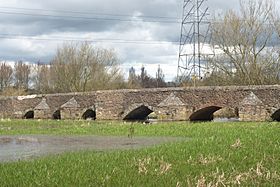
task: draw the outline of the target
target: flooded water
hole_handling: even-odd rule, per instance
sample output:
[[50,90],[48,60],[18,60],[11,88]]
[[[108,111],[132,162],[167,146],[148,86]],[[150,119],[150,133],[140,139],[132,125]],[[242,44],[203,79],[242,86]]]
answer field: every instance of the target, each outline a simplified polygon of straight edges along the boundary
[[1,137],[0,140],[0,162],[4,161],[13,160],[17,160],[30,158],[35,155],[39,154],[44,145],[39,142],[38,139],[27,137],[26,138],[20,137]]
[[213,122],[236,122],[240,121],[239,118],[214,118]]
[[112,137],[90,136],[49,136],[37,136],[0,136],[0,162],[14,161],[31,159],[46,155],[57,154],[65,152],[69,152],[85,150],[93,150],[100,151],[120,149],[135,149],[144,147],[157,145],[169,142],[186,140],[186,138],[159,137],[133,137],[132,139],[125,137]]

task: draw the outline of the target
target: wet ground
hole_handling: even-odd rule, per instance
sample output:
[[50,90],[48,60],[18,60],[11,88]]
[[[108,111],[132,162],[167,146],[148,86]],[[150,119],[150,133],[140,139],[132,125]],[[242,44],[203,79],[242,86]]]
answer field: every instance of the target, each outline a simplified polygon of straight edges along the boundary
[[36,135],[32,135],[30,136],[0,136],[0,162],[23,160],[35,158],[42,156],[61,153],[65,152],[69,152],[85,150],[103,151],[110,150],[116,150],[135,149],[157,145],[170,142],[187,140],[184,138],[160,137],[134,137],[132,138],[124,137],[84,136],[48,136],[44,135],[40,136]]
[[239,118],[214,118],[213,122],[239,122],[240,121]]

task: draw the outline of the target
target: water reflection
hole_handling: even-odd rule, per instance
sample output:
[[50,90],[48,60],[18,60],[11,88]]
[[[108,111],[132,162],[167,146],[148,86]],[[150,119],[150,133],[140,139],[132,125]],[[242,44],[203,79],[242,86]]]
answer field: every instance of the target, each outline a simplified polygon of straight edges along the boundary
[[144,147],[157,145],[168,142],[173,141],[183,141],[187,138],[173,137],[137,137],[129,138],[126,136],[122,137],[114,136],[59,136],[37,135],[33,135],[31,136],[0,136],[0,162],[5,162],[22,160],[26,160],[46,155],[77,151],[88,150],[100,151],[120,149],[138,149]]
[[214,117],[213,122],[239,122],[240,121],[239,118],[215,118]]
[[30,158],[39,153],[43,146],[36,138],[20,137],[13,137],[15,138],[7,137],[4,137],[0,138],[0,162],[4,161],[15,160],[27,159]]

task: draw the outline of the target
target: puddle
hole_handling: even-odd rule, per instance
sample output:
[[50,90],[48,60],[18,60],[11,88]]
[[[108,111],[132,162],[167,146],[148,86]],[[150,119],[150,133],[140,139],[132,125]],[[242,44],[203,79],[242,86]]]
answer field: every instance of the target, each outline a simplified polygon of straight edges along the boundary
[[34,135],[30,136],[0,136],[0,162],[16,161],[21,160],[25,160],[34,158],[46,155],[55,154],[66,152],[86,150],[94,150],[98,151],[132,149],[136,149],[144,147],[152,146],[175,141],[179,141],[186,140],[186,138],[160,137],[135,137],[131,139],[126,137],[120,137],[86,136],[43,136]]
[[32,158],[35,155],[39,154],[44,145],[40,143],[38,139],[27,137],[0,137],[0,162],[12,160],[16,160]]

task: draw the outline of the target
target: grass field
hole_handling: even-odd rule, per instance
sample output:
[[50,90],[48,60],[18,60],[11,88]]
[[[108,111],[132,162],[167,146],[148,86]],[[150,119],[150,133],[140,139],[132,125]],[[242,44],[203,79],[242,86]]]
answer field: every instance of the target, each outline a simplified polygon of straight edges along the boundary
[[[188,141],[173,143],[137,150],[101,152],[87,151],[75,153],[68,153],[57,156],[50,156],[34,160],[0,164],[0,186],[175,186],[258,186],[280,186],[280,123],[195,123],[177,122],[152,125],[133,124],[134,136],[162,136],[187,137]],[[117,122],[57,121],[1,121],[0,126],[0,135],[34,134],[67,135],[102,135],[127,136],[131,129],[132,124]]]

